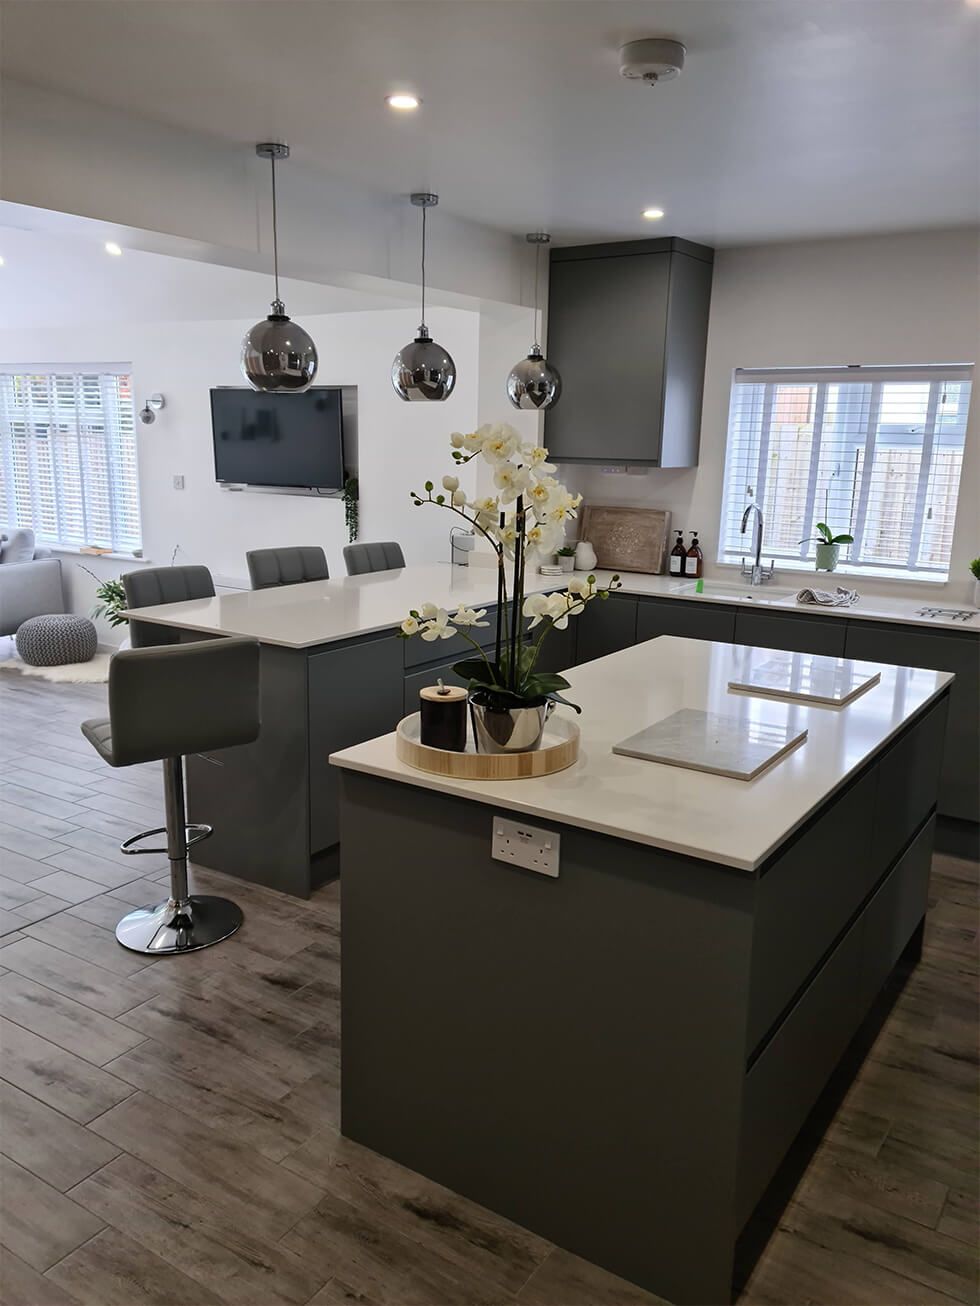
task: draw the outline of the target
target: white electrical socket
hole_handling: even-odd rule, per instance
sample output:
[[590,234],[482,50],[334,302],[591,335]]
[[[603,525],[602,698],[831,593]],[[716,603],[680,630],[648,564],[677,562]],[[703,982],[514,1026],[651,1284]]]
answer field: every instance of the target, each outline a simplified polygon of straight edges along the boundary
[[492,858],[555,878],[559,876],[560,836],[547,830],[495,816],[492,825]]
[[181,474],[173,475],[173,489],[179,491],[185,490],[185,477]]

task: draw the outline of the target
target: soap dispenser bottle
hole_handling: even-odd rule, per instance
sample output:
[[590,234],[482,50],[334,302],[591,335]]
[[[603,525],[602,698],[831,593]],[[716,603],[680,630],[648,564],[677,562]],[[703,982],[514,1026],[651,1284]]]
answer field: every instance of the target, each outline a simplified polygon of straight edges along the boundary
[[684,574],[687,552],[683,542],[683,531],[677,529],[676,534],[677,538],[669,557],[669,574],[679,576]]
[[684,573],[688,578],[700,579],[703,575],[703,553],[698,538],[698,532],[692,532],[692,542],[686,553]]

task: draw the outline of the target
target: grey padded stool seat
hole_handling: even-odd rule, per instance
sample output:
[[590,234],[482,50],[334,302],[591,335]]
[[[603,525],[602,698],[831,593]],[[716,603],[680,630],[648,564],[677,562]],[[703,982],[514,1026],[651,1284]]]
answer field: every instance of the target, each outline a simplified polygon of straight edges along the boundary
[[[144,569],[127,573],[122,576],[127,608],[138,608],[215,596],[215,590],[212,577],[208,567],[201,565],[187,565]],[[175,644],[179,643],[179,632],[149,622],[129,621],[130,640],[134,648]]]
[[[207,947],[233,934],[243,922],[240,907],[224,898],[188,894],[187,848],[212,833],[210,825],[186,826],[182,756],[253,742],[259,734],[259,646],[256,640],[235,637],[174,646],[125,650],[114,654],[109,667],[109,718],[84,721],[80,730],[113,768],[163,760],[166,826],[137,835],[121,844],[121,851],[129,854],[166,852],[170,862],[171,883],[168,901],[130,911],[116,926],[116,939],[129,950],[154,955],[181,953]],[[166,833],[166,848],[137,848],[142,839]]]
[[318,546],[301,546],[253,550],[246,553],[246,561],[253,590],[289,585],[330,578],[324,550]]
[[356,543],[345,546],[343,551],[347,572],[351,576],[405,567],[405,559],[400,545],[393,541],[382,542]]

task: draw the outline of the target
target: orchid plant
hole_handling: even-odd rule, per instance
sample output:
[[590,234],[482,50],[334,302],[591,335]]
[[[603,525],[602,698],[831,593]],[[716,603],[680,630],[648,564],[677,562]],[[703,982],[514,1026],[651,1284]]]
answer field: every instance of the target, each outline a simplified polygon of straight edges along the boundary
[[469,500],[455,475],[443,476],[441,492],[427,481],[423,494],[411,491],[415,506],[431,505],[453,512],[487,540],[497,557],[496,640],[486,651],[469,631],[489,626],[486,609],[459,608],[453,615],[429,602],[412,611],[401,626],[401,636],[433,642],[461,635],[477,653],[453,666],[454,672],[468,682],[472,699],[496,710],[530,706],[551,699],[566,703],[559,693],[569,685],[561,675],[536,670],[542,646],[551,630],[561,630],[595,598],[605,599],[621,583],[615,575],[606,588],[598,588],[595,576],[571,578],[564,592],[525,594],[527,563],[552,557],[563,542],[566,524],[576,518],[582,495],[573,495],[556,479],[545,447],[522,443],[518,432],[506,424],[493,424],[468,434],[452,433],[452,457],[459,468],[479,457],[492,468],[495,494]]

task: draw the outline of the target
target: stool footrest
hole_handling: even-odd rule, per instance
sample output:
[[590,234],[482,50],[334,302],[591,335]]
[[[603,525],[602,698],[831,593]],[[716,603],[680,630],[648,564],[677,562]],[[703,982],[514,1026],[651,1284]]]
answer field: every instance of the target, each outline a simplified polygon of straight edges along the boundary
[[[123,842],[120,846],[120,852],[129,855],[161,854],[168,855],[169,851],[167,847],[147,847],[143,848],[134,846],[143,840],[159,835],[167,835],[167,827],[159,827],[135,835]],[[185,834],[186,844],[188,848],[210,836],[213,831],[211,826],[204,824],[187,824],[185,828]]]

